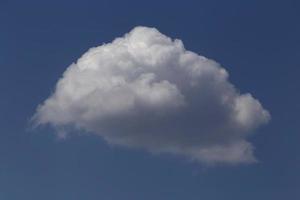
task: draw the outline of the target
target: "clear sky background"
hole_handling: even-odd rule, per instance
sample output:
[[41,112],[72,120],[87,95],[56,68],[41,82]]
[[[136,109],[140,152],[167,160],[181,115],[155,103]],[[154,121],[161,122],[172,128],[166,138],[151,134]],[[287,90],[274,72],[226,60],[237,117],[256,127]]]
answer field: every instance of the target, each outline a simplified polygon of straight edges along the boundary
[[[189,1],[35,1],[12,1],[0,0],[0,86],[1,90],[0,107],[0,200],[31,200],[35,199],[52,200],[94,200],[98,199],[109,200],[167,200],[202,200],[229,199],[298,200],[300,196],[300,136],[299,120],[300,60],[300,2],[295,0],[269,1],[260,0],[246,1],[231,0]],[[68,66],[83,54],[89,48],[106,43],[127,32],[137,25],[155,27],[165,34],[173,38],[180,38],[188,49],[215,60],[222,64],[230,74],[230,80],[243,92],[249,92],[259,99],[272,116],[270,123],[257,130],[250,140],[256,148],[255,153],[260,163],[246,165],[208,167],[166,155],[156,156],[140,151],[109,146],[99,137],[91,135],[74,136],[64,140],[58,140],[51,129],[43,128],[31,131],[28,121],[35,112],[36,106],[49,96],[58,79]]]

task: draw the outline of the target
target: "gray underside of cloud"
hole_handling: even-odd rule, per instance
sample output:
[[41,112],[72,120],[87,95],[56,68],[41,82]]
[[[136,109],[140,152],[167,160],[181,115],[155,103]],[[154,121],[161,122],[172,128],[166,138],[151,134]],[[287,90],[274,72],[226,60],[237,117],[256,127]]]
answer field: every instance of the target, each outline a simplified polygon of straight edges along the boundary
[[37,125],[49,124],[58,129],[69,126],[93,133],[102,137],[111,144],[143,149],[156,153],[169,153],[183,156],[204,163],[248,163],[256,160],[253,154],[253,145],[246,139],[255,129],[269,120],[270,116],[258,101],[249,94],[240,94],[236,88],[228,81],[228,72],[214,61],[185,49],[182,42],[177,39],[173,40],[162,34],[156,28],[136,27],[130,32],[110,43],[93,48],[87,52],[75,63],[69,66],[57,84],[54,93],[39,106],[33,118]]

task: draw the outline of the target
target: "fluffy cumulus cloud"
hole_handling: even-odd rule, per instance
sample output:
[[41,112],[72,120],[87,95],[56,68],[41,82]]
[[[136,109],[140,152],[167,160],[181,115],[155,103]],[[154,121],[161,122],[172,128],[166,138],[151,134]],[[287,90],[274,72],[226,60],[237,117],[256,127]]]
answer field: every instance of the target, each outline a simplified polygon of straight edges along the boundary
[[178,155],[204,163],[226,163],[233,164],[254,162],[253,145],[246,139],[257,127],[267,122],[271,116],[250,93],[242,94],[228,81],[228,72],[216,62],[207,58],[185,49],[181,40],[174,40],[164,35],[154,28],[142,27],[137,27],[122,37],[116,38],[113,42],[89,49],[79,60],[68,67],[57,84],[54,93],[39,106],[34,116],[34,120],[37,125],[48,124],[58,129],[70,127],[99,135],[110,144],[137,148],[142,149],[155,153],[168,153]]

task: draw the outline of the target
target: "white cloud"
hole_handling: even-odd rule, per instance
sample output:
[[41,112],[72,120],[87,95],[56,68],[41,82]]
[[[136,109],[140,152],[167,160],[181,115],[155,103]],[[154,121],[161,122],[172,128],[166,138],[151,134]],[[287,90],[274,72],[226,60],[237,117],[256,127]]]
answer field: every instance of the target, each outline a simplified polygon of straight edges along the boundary
[[57,84],[54,93],[42,104],[37,109],[34,119],[38,125],[49,124],[58,129],[71,126],[102,136],[108,143],[144,149],[156,153],[170,153],[183,156],[205,163],[245,163],[255,161],[252,144],[245,139],[258,126],[267,122],[270,117],[269,113],[261,106],[260,102],[248,94],[240,94],[228,80],[228,73],[216,62],[185,49],[181,40],[173,40],[162,34],[154,28],[136,27],[132,31],[120,38],[116,38],[113,42],[92,48],[87,52],[75,63],[69,66]]

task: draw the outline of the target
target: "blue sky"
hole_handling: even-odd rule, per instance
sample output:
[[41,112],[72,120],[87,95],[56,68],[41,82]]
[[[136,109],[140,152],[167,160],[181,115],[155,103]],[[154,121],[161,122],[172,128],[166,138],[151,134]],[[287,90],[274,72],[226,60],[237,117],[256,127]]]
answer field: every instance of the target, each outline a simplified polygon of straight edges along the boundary
[[[130,200],[135,199],[156,200],[203,199],[207,200],[222,199],[263,199],[267,200],[286,199],[300,199],[299,123],[298,114],[300,110],[299,103],[300,97],[298,93],[300,85],[299,73],[300,39],[299,13],[300,5],[297,1],[217,1],[85,1],[31,1],[17,2],[1,0],[0,5],[0,20],[1,24],[0,47],[1,126],[0,143],[0,199],[11,200],[23,199],[66,200],[87,199]],[[28,122],[36,110],[36,106],[46,99],[54,89],[55,84],[67,67],[91,47],[107,43],[129,31],[137,25],[155,27],[163,33],[172,38],[180,38],[187,49],[218,61],[230,74],[230,82],[237,86],[241,92],[251,92],[271,114],[272,118],[268,124],[258,129],[249,139],[255,147],[255,154],[260,162],[255,164],[245,164],[232,166],[222,165],[211,167],[185,161],[176,157],[164,155],[155,156],[138,150],[108,146],[102,138],[94,135],[77,135],[64,140],[58,140],[52,130],[44,127],[32,131]]]

